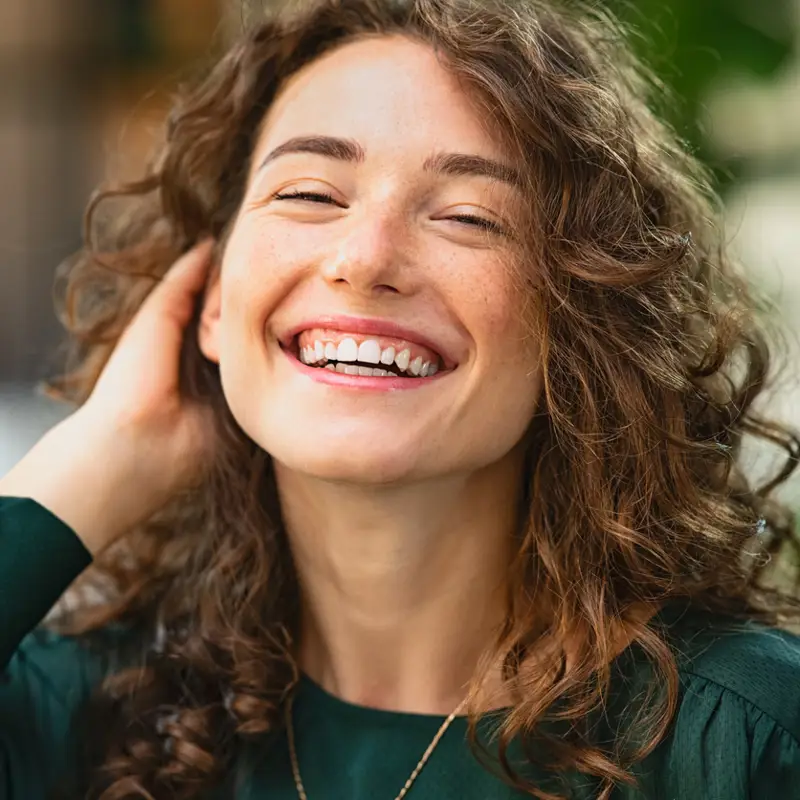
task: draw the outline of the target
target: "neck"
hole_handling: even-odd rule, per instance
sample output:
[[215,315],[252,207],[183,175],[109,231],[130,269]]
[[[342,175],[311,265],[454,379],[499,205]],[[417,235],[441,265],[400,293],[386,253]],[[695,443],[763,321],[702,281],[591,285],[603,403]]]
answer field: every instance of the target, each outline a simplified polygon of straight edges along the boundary
[[[416,713],[449,714],[463,699],[483,653],[492,642],[505,613],[505,583],[516,520],[518,473],[516,463],[497,464],[481,472],[412,485],[371,487],[336,484],[276,468],[282,510],[301,586],[302,609],[297,656],[301,670],[326,689],[346,701],[377,708]],[[496,694],[500,675],[489,672],[487,679]]]

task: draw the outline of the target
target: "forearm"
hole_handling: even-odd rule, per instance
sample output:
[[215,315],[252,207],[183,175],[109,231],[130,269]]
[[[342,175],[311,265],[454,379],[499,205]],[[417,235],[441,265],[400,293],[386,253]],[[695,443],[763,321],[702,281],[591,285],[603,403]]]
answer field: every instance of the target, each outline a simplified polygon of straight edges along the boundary
[[98,446],[97,435],[90,435],[89,421],[74,415],[47,432],[11,471],[0,479],[0,496],[30,498],[46,508],[73,530],[91,553],[95,554],[116,537],[132,522],[124,489],[130,482],[130,477],[121,473],[118,467],[121,460],[114,446],[123,447],[123,443],[108,441],[105,446]]

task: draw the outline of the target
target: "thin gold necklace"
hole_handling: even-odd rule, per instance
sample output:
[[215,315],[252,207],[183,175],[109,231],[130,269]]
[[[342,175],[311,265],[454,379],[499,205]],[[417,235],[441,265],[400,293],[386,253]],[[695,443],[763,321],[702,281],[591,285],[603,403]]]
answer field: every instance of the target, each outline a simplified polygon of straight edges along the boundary
[[[397,796],[394,800],[403,800],[415,780],[429,759],[433,751],[450,725],[466,703],[466,697],[444,721],[430,743],[416,766]],[[293,775],[299,799],[308,800],[301,777],[295,745],[292,712],[293,696],[290,695],[286,703],[285,710],[288,742]]]

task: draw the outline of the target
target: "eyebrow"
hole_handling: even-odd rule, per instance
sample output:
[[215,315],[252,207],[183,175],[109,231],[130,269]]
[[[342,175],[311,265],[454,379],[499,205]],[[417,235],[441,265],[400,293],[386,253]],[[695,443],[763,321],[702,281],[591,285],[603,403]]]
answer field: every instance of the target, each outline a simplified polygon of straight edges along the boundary
[[[424,170],[451,176],[461,176],[470,175],[490,178],[502,181],[518,188],[522,188],[523,182],[521,176],[517,170],[506,164],[473,154],[453,153],[437,153],[427,159],[422,166]],[[359,143],[351,139],[327,136],[315,135],[294,137],[277,146],[267,154],[259,166],[257,172],[261,170],[269,163],[282,156],[293,153],[311,153],[346,162],[361,163],[365,160],[366,152]]]

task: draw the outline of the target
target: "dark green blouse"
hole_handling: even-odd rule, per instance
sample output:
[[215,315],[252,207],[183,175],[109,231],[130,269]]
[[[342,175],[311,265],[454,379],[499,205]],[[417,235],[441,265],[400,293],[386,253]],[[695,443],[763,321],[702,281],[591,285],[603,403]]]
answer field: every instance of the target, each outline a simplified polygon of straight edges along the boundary
[[[668,738],[636,768],[640,789],[619,787],[613,800],[800,800],[800,638],[751,623],[732,625],[683,606],[672,606],[658,614],[679,656],[682,698]],[[91,654],[81,642],[34,628],[70,582],[91,562],[89,554],[72,531],[46,509],[29,499],[0,498],[0,666],[4,667],[0,693],[0,800],[44,800],[53,784],[63,785],[76,761],[76,744],[70,723],[104,673],[112,669],[113,654]],[[295,725],[299,763],[309,800],[394,800],[444,718],[436,716],[388,712],[345,703],[303,676],[295,703]],[[477,762],[466,742],[466,721],[457,717],[408,794],[409,800],[509,800],[522,797]],[[215,800],[297,800],[284,734],[246,746],[226,784],[213,793]],[[630,649],[614,662],[621,693],[636,694],[647,682],[646,664]],[[596,798],[595,783],[578,775],[570,777],[575,799]],[[497,715],[487,715],[481,732],[488,734]]]

